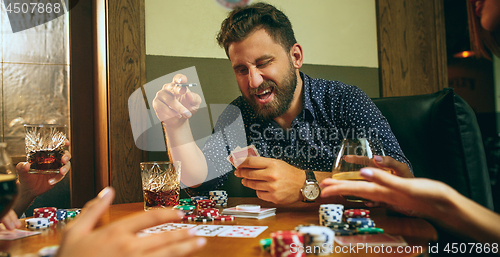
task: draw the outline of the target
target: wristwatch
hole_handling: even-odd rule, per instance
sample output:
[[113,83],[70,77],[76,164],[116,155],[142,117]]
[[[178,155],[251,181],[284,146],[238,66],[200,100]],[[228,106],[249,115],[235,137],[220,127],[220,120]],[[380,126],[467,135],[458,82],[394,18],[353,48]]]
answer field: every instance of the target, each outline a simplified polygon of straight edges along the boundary
[[303,202],[314,202],[319,196],[321,192],[321,190],[315,177],[314,172],[309,170],[305,170],[306,176],[306,180],[304,185],[301,189],[301,192],[303,196]]

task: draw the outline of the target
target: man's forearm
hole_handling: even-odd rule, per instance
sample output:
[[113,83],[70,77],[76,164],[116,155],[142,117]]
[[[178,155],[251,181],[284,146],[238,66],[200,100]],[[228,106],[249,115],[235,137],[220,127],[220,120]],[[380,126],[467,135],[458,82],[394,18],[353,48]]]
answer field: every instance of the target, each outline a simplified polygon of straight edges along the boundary
[[170,130],[164,127],[164,129],[168,150],[173,161],[179,161],[181,164],[181,180],[184,185],[191,187],[203,183],[207,176],[208,171],[205,156],[196,144],[193,138],[191,130],[188,121],[181,128],[174,130]]

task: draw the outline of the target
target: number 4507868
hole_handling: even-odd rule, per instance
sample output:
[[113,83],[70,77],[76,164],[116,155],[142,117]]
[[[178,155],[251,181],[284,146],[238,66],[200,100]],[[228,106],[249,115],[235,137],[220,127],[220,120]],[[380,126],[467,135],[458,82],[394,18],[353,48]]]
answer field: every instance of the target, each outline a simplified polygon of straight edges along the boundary
[[9,3],[6,7],[6,12],[10,14],[11,13],[19,14],[20,13],[32,13],[30,14],[37,13],[59,13],[62,11],[60,3],[53,3],[55,4],[49,3]]

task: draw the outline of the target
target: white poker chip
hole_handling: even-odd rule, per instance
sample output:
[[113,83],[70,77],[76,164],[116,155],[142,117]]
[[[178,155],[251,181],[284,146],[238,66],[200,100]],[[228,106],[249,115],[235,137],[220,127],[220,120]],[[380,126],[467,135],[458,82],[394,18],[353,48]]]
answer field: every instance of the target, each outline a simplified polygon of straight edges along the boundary
[[249,211],[259,211],[261,207],[259,206],[261,205],[248,204],[244,204],[242,205],[238,205],[237,204],[236,209],[240,210]]

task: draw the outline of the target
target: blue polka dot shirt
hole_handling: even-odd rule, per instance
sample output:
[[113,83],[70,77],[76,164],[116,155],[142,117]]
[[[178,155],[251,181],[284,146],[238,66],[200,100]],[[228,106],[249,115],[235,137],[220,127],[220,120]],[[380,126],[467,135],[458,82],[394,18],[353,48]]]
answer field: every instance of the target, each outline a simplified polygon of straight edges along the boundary
[[300,114],[295,117],[289,129],[283,129],[273,120],[263,120],[256,115],[251,105],[241,96],[234,100],[220,115],[212,134],[205,144],[202,150],[205,156],[209,170],[207,181],[197,188],[187,188],[188,194],[204,194],[208,191],[221,187],[234,168],[226,158],[236,147],[243,147],[254,144],[261,156],[266,157],[280,159],[298,168],[319,171],[331,171],[343,139],[360,137],[367,138],[376,138],[382,143],[386,155],[406,164],[412,169],[409,161],[403,153],[385,118],[369,97],[360,88],[335,81],[312,78],[301,72],[301,77],[303,81],[303,108]]

